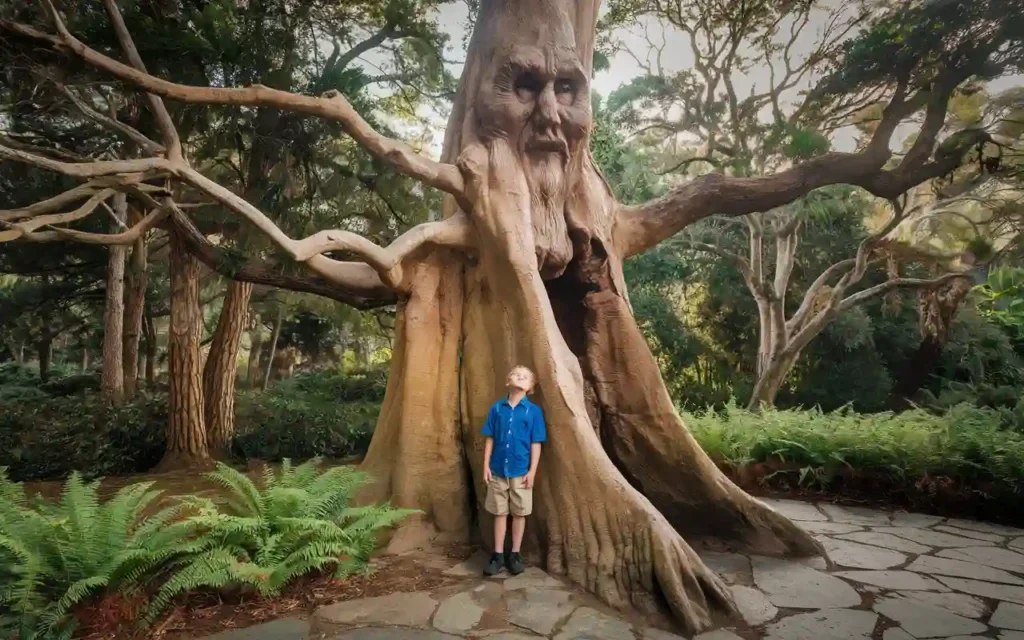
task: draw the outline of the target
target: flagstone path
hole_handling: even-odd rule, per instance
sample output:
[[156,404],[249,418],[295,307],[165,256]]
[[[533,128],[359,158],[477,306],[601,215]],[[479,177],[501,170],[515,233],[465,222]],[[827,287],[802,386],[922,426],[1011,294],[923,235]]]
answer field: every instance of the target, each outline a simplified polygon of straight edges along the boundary
[[[971,639],[1024,640],[1024,530],[985,523],[918,514],[780,500],[763,500],[814,534],[825,547],[831,566],[822,558],[786,560],[711,551],[700,554],[730,587],[741,617],[723,621],[723,627],[695,637],[699,640],[871,640]],[[532,568],[517,577],[483,578],[484,554],[444,569],[455,583],[433,592],[398,593],[387,596],[346,601],[320,608],[309,620],[293,618],[210,636],[205,640],[456,640],[460,638],[576,640],[676,640],[687,637],[672,631],[668,620],[612,611],[567,582]],[[424,562],[444,562],[436,557]]]

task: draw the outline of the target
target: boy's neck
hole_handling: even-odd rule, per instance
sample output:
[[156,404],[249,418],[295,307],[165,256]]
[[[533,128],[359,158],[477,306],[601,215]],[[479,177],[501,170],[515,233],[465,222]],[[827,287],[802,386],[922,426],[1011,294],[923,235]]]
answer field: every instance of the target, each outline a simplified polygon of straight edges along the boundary
[[508,396],[509,403],[513,406],[516,406],[526,395],[525,391],[517,388],[510,388]]

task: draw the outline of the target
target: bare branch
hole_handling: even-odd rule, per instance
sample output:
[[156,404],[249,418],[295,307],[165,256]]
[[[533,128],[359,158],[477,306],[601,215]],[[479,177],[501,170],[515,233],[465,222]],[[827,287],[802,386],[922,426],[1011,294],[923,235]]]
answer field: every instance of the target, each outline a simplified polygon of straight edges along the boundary
[[[152,109],[164,140],[164,146],[169,160],[178,160],[183,157],[180,139],[177,131],[169,112],[161,99],[151,94],[146,95]],[[116,0],[103,0],[122,48],[133,66],[140,72],[147,73],[146,68],[126,26]],[[62,37],[66,39],[73,37],[67,30],[50,0],[45,0],[50,9],[57,28]]]
[[0,221],[13,221],[24,218],[28,218],[58,210],[72,203],[94,194],[98,188],[95,181],[81,185],[48,199],[22,208],[6,210],[0,210]]
[[856,260],[851,258],[833,264],[822,272],[808,288],[798,309],[787,323],[787,332],[791,334],[801,328],[810,312],[819,291],[834,277],[854,267]]
[[84,232],[71,229],[56,228],[26,236],[24,239],[35,242],[44,242],[66,240],[87,244],[92,244],[110,246],[121,246],[134,244],[138,240],[168,217],[169,212],[165,207],[151,211],[140,221],[124,232],[113,234],[105,234]]
[[43,226],[68,223],[82,219],[91,215],[102,202],[115,194],[116,190],[108,188],[100,191],[91,196],[83,205],[72,211],[64,213],[41,215],[19,223],[3,225],[8,229],[0,232],[0,242],[8,242],[22,237],[35,231]]
[[340,93],[330,91],[321,98],[292,93],[258,85],[242,88],[200,87],[181,85],[158,78],[121,63],[87,46],[60,26],[60,37],[51,36],[24,25],[0,19],[0,27],[39,40],[48,42],[60,50],[68,49],[90,64],[146,91],[163,97],[193,104],[216,104],[259,107],[272,107],[320,117],[337,122],[359,144],[377,158],[402,173],[455,196],[465,211],[473,207],[465,195],[465,185],[460,171],[453,165],[438,162],[416,153],[408,144],[382,136],[372,128]]
[[929,287],[941,285],[956,279],[967,277],[962,274],[956,273],[951,273],[935,279],[924,279],[902,278],[892,279],[851,295],[842,300],[836,309],[841,312],[862,303],[871,298],[897,288],[916,288]]
[[159,155],[165,152],[164,146],[152,140],[134,128],[110,116],[100,113],[88,105],[73,91],[68,86],[58,85],[61,90],[85,116],[97,122],[103,126],[120,133],[139,145],[144,150],[155,155]]
[[38,155],[0,145],[0,160],[11,160],[27,164],[73,177],[86,178],[117,175],[136,174],[136,179],[141,180],[143,174],[149,172],[164,171],[169,172],[173,170],[173,165],[164,158],[145,158],[133,160],[100,161],[86,162],[67,162],[55,160]]

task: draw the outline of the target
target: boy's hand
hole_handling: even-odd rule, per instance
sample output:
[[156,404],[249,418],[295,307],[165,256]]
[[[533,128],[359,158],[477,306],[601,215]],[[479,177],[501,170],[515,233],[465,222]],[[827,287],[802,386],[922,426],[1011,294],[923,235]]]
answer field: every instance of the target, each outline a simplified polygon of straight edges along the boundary
[[483,477],[485,484],[490,484],[492,477],[492,473],[489,467],[489,465],[485,465],[483,473]]
[[524,477],[523,486],[526,489],[532,489],[535,481],[535,473],[529,473]]

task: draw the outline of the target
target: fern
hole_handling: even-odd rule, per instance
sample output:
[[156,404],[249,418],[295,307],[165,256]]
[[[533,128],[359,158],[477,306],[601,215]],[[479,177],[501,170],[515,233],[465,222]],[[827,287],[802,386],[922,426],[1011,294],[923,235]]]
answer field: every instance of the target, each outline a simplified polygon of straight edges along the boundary
[[208,500],[188,496],[181,502],[196,512],[184,521],[182,527],[193,532],[192,551],[176,560],[174,572],[151,603],[143,622],[153,621],[180,593],[204,588],[247,585],[263,595],[276,595],[291,581],[308,573],[334,567],[337,576],[364,570],[376,546],[376,531],[393,525],[415,511],[395,508],[389,505],[354,508],[350,506],[354,494],[367,480],[367,475],[346,466],[319,471],[320,459],[314,459],[296,467],[285,459],[278,471],[264,468],[261,488],[245,475],[221,463],[208,476],[227,491],[227,513]]
[[172,510],[165,510],[146,520],[141,517],[142,512],[159,496],[150,483],[135,484],[122,489],[108,501],[101,503],[98,494],[98,482],[85,483],[76,472],[66,481],[59,501],[26,500],[21,484],[11,482],[0,471],[0,600],[6,613],[0,620],[0,629],[13,630],[23,639],[70,637],[74,630],[73,609],[98,593],[127,589],[149,577],[172,559],[187,552],[192,529],[161,527],[176,516]]

